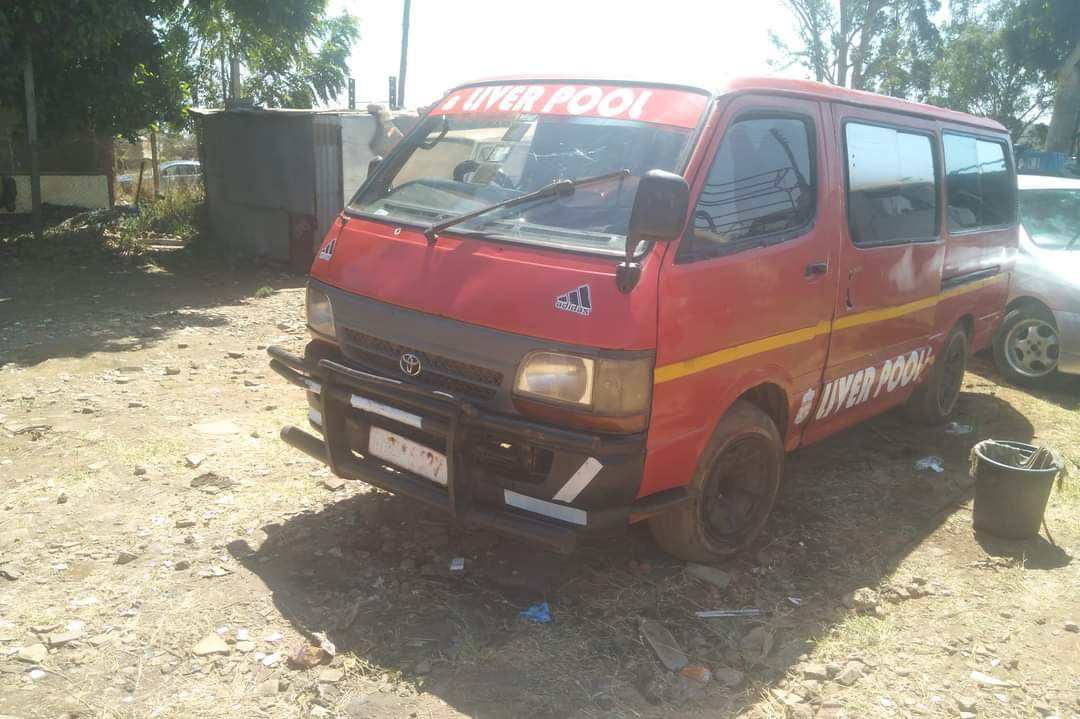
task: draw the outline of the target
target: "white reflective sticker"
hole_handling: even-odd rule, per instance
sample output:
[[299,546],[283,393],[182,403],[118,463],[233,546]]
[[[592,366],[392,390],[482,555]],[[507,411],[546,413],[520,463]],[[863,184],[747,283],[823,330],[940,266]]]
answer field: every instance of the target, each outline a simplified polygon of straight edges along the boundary
[[554,496],[553,500],[569,503],[573,502],[576,498],[595,477],[604,466],[596,458],[590,457],[581,465],[564,485]]
[[421,417],[417,415],[380,403],[373,400],[355,395],[351,395],[350,401],[350,405],[355,408],[385,417],[419,429],[421,428]]
[[504,490],[504,500],[506,504],[526,511],[551,517],[562,521],[583,526],[587,525],[587,513],[583,510],[554,503],[517,493],[510,490]]

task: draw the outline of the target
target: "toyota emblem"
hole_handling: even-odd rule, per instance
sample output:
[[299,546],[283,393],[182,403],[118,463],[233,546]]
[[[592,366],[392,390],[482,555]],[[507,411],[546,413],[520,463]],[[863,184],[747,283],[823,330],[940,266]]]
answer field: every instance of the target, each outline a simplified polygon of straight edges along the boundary
[[414,377],[420,374],[421,370],[421,360],[415,353],[405,353],[401,355],[399,362],[399,368],[405,375]]

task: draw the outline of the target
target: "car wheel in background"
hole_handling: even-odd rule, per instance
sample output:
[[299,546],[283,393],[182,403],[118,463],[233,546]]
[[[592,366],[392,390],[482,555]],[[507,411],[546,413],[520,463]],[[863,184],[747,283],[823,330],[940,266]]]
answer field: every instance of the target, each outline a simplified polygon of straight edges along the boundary
[[1060,346],[1058,330],[1051,314],[1040,305],[1025,304],[1008,313],[994,339],[993,352],[996,366],[1009,381],[1017,385],[1028,387],[1044,386],[1056,372]]

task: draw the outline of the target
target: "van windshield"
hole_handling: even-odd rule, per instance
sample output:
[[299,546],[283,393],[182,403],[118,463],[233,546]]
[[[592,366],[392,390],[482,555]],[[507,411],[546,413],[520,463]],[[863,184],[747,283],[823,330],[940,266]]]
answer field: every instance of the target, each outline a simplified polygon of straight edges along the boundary
[[560,180],[585,178],[628,170],[630,174],[588,185],[564,197],[545,198],[494,211],[454,226],[451,232],[476,235],[520,243],[621,256],[638,181],[650,169],[679,172],[685,164],[693,128],[630,119],[536,112],[439,112],[450,102],[445,100],[391,154],[369,185],[349,203],[353,213],[423,227],[532,191]]

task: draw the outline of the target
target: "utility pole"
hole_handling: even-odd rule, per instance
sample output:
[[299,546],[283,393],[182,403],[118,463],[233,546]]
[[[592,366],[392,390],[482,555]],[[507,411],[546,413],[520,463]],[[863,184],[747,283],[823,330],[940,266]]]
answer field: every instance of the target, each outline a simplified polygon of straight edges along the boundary
[[397,103],[399,107],[404,107],[405,101],[406,73],[408,47],[409,25],[411,0],[404,0],[400,63],[398,81]]
[[32,53],[31,46],[27,44],[25,52],[24,75],[27,133],[30,152],[31,193],[32,211],[32,221],[35,240],[41,241],[43,234],[42,204],[38,147],[37,142],[37,127],[35,89]]

